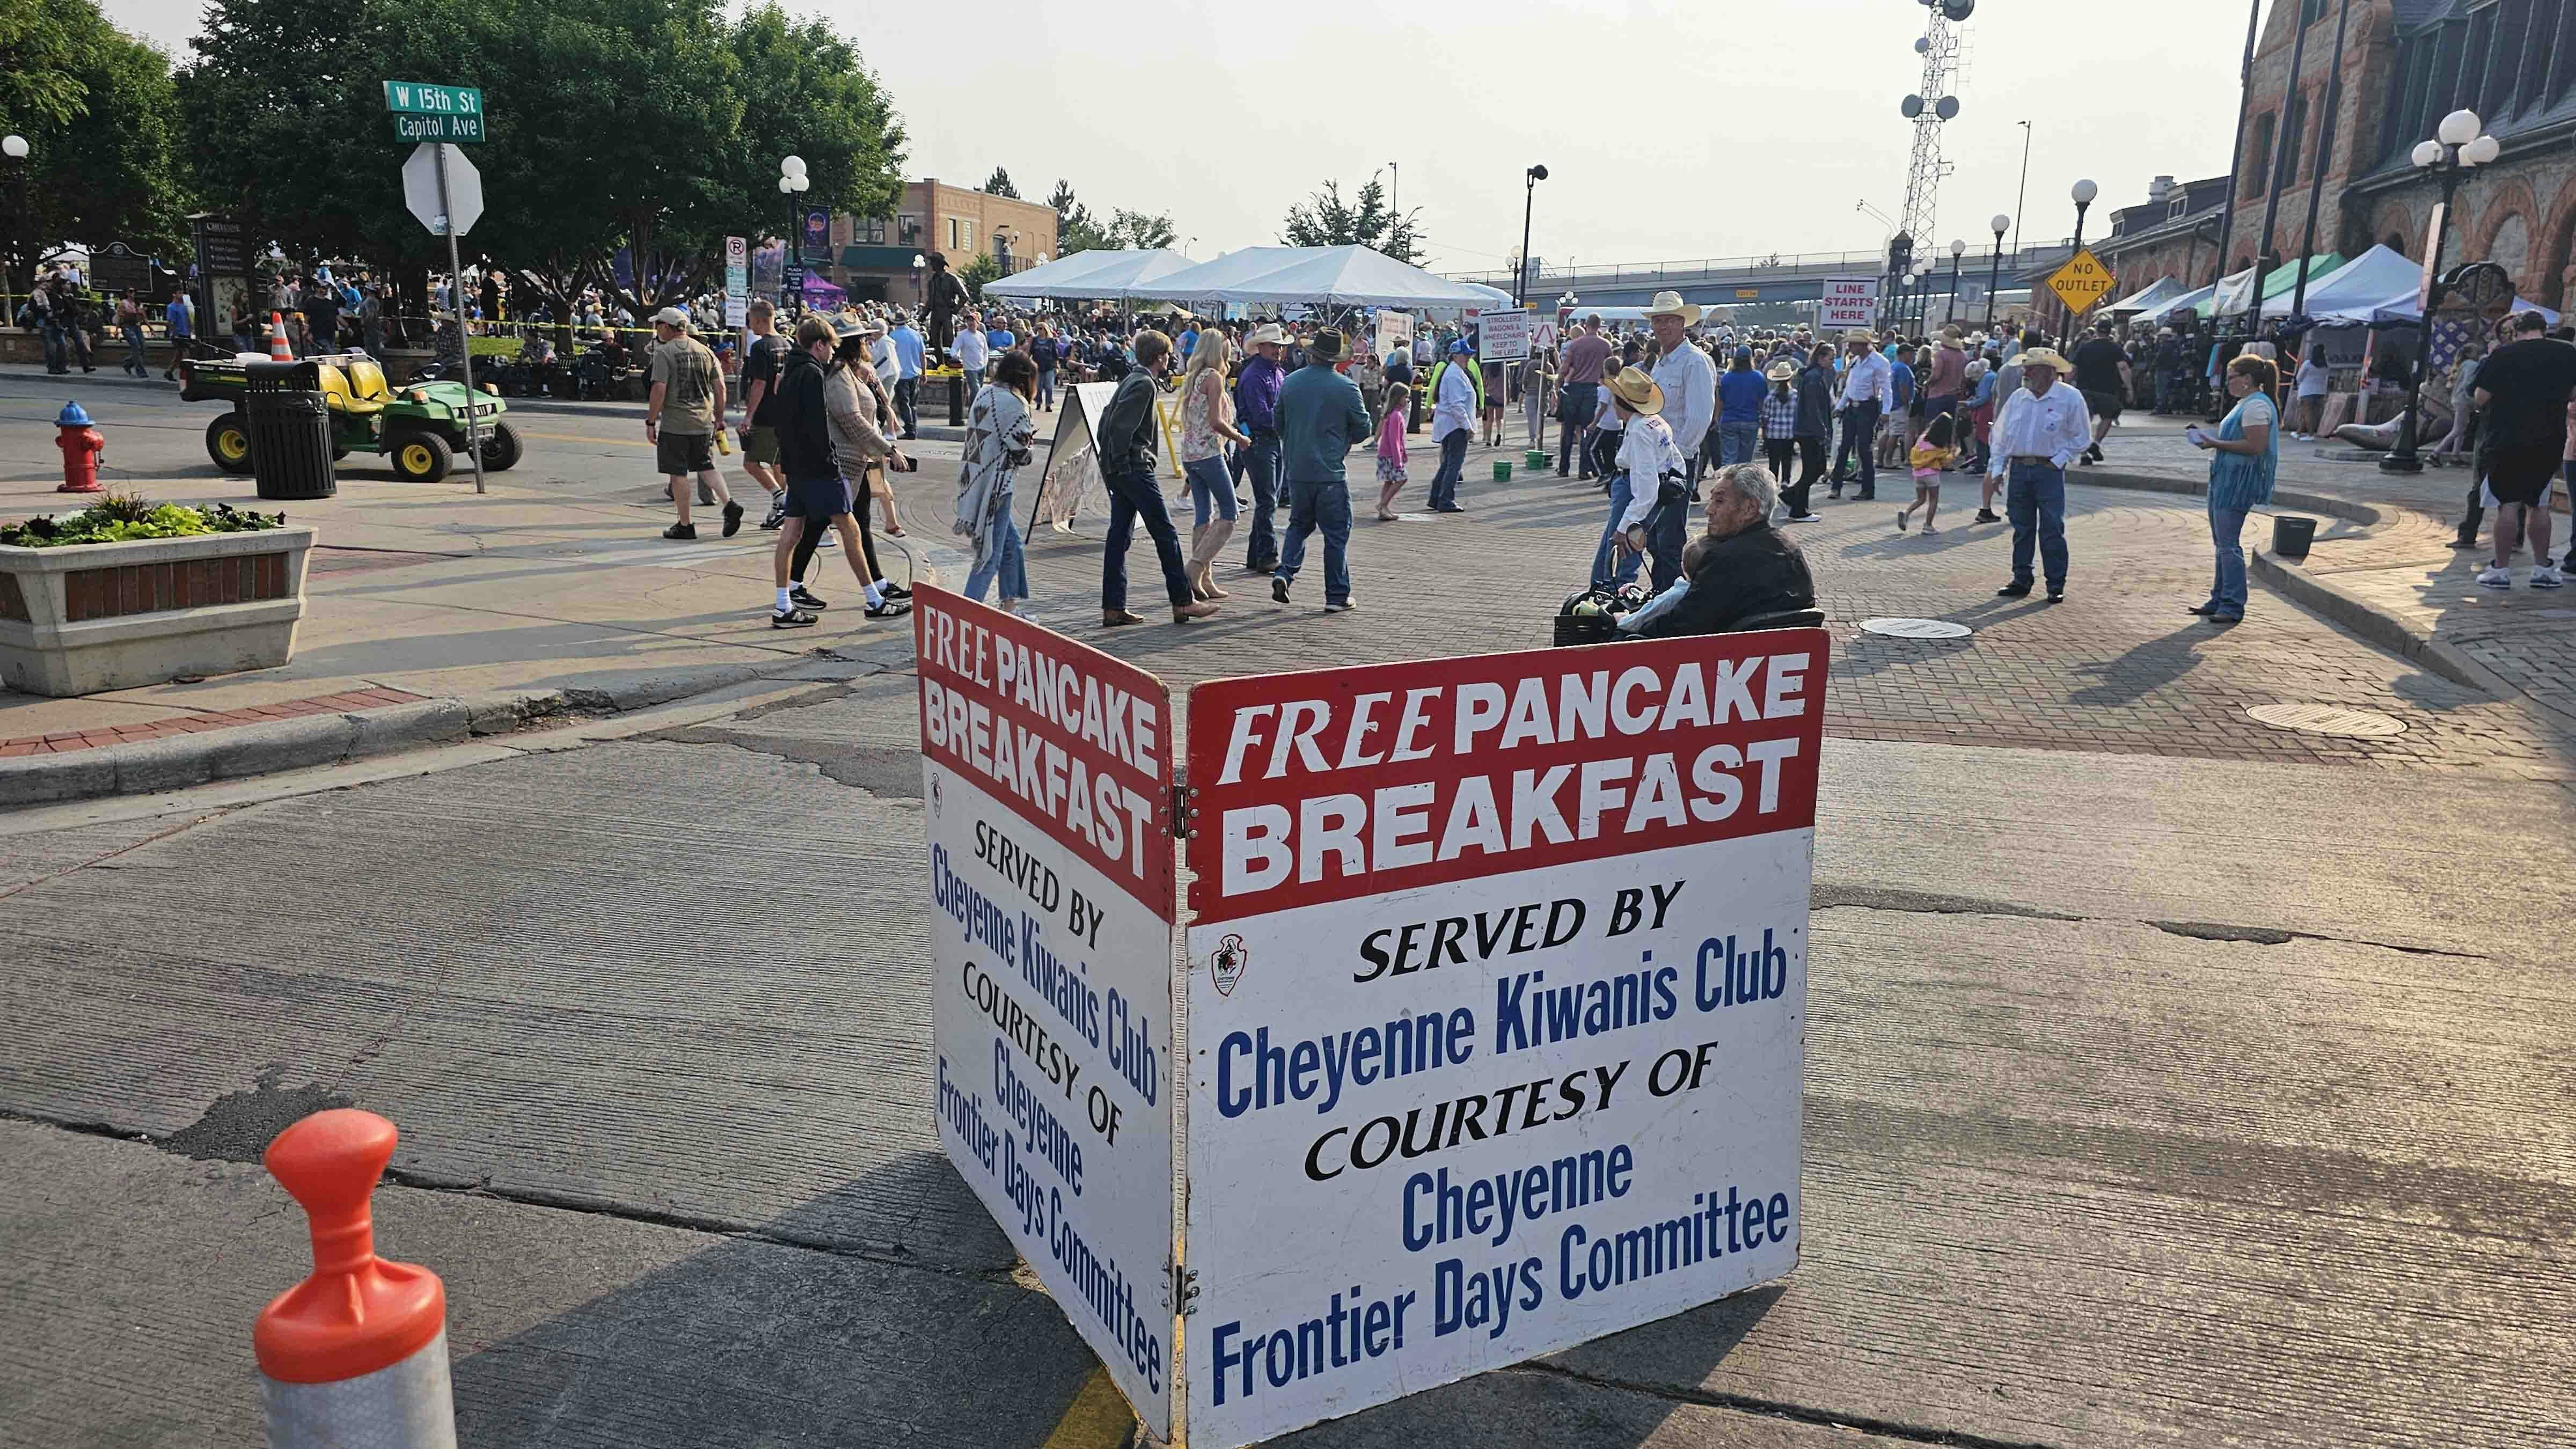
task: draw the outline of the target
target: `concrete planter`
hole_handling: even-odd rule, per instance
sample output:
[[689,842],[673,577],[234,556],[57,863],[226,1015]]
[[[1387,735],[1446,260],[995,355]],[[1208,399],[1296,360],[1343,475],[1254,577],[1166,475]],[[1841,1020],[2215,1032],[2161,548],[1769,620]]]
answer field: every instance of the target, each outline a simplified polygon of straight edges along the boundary
[[292,528],[38,549],[0,546],[0,683],[20,692],[60,697],[164,683],[176,678],[281,666],[291,657],[314,529]]

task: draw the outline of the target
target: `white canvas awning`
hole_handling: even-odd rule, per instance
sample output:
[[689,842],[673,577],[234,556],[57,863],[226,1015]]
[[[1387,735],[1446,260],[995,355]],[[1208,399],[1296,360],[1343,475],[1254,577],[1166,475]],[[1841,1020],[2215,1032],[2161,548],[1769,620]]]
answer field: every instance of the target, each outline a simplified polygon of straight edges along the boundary
[[2167,275],[2102,310],[2109,314],[2143,313],[2160,311],[2163,306],[2181,295],[2185,289],[2178,280]]
[[1141,289],[1140,296],[1187,301],[1215,300],[1221,288],[1275,268],[1305,249],[1280,246],[1255,246],[1236,249],[1209,260],[1154,278],[1151,286]]

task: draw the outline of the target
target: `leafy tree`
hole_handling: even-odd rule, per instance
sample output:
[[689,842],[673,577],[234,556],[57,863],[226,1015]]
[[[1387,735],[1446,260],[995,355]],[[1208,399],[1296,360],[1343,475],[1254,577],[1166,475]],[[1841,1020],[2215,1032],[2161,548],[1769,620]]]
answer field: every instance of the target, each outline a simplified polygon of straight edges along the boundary
[[1104,246],[1123,249],[1150,249],[1171,247],[1177,239],[1174,224],[1169,214],[1152,215],[1121,208],[1116,210],[1110,223],[1104,230]]
[[1064,256],[1087,250],[1100,249],[1108,245],[1101,229],[1088,210],[1077,198],[1068,180],[1060,179],[1047,202],[1058,215],[1058,256]]
[[[466,153],[483,173],[487,212],[465,240],[559,300],[595,284],[641,313],[668,295],[702,287],[721,265],[721,236],[785,231],[792,205],[775,187],[781,157],[801,155],[811,182],[797,206],[884,217],[899,196],[902,131],[887,97],[852,46],[827,26],[760,3],[732,21],[719,0],[551,0],[544,6],[493,5],[486,0],[212,0],[196,61],[180,78],[197,179],[211,202],[240,210],[254,231],[321,252],[443,266],[443,248],[402,207],[398,148],[389,145],[379,82],[386,78],[433,78],[483,89],[489,139]],[[621,248],[630,255],[632,286],[619,285],[615,263]]]
[[1360,188],[1354,200],[1345,202],[1336,180],[1329,180],[1305,202],[1291,208],[1284,223],[1280,241],[1291,246],[1366,245],[1400,261],[1413,262],[1421,253],[1413,211],[1399,216],[1387,207],[1385,189],[1374,174]]
[[991,254],[978,253],[957,271],[957,275],[970,297],[981,301],[983,285],[1002,277],[999,262]]
[[980,189],[985,193],[1020,200],[1020,194],[1011,181],[1005,168],[998,165]]
[[177,159],[178,110],[165,54],[107,23],[94,0],[0,0],[0,119],[30,140],[24,230],[43,242],[71,239],[97,243],[120,239],[173,260],[186,239],[186,193]]

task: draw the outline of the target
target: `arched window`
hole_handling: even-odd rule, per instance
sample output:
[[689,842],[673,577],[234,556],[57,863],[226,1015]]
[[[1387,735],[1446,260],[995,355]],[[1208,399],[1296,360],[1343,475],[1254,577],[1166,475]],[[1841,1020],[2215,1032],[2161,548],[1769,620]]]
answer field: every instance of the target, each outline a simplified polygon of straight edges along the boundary
[[2391,231],[2384,239],[2384,244],[2391,250],[2402,256],[2408,255],[2408,246],[2406,238],[2401,232]]
[[2275,142],[2277,115],[2268,113],[2255,120],[2250,151],[2243,159],[2242,173],[2247,180],[2243,193],[2245,199],[2260,199],[2269,185]]

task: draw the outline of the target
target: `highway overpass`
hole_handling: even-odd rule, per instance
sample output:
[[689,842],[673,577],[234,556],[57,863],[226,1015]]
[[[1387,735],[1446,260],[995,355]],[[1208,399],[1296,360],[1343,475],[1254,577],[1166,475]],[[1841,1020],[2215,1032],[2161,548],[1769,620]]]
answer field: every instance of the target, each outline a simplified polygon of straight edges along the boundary
[[[1776,253],[1762,256],[1563,267],[1549,265],[1545,258],[1525,295],[1544,306],[1572,290],[1581,306],[1640,306],[1664,289],[1678,291],[1686,301],[1705,306],[1772,304],[1817,300],[1827,277],[1882,277],[1886,263],[1883,250],[1816,253]],[[2001,258],[2002,287],[2007,293],[2019,290],[2014,277],[2069,256],[2067,242],[2031,245]],[[1960,261],[1960,281],[1984,283],[1994,262],[1992,249],[1972,248]],[[1513,278],[1509,269],[1443,273],[1454,280],[1477,282],[1511,291]],[[1932,287],[1935,296],[1948,292],[1949,259],[1944,251]]]

